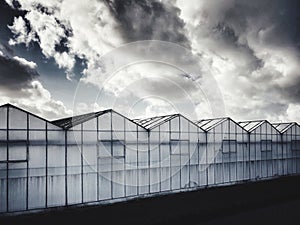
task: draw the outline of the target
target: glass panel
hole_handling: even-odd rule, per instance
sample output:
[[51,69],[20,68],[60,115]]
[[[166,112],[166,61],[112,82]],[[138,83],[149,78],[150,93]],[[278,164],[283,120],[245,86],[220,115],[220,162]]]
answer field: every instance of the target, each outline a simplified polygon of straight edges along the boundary
[[110,113],[106,113],[98,117],[98,130],[101,131],[111,131],[111,113],[109,112]]
[[107,199],[111,199],[112,197],[112,158],[110,157],[99,157],[98,160],[98,167],[99,171],[98,173],[99,187],[98,185],[99,199],[102,200]]
[[111,141],[111,137],[112,139],[111,135],[111,131],[107,130],[109,131],[99,131],[99,140],[104,141]]
[[13,141],[18,140],[25,140],[23,141],[27,140],[27,130],[11,130],[10,128],[9,133],[9,140]]
[[9,110],[9,128],[12,129],[26,129],[27,127],[27,113],[21,111],[17,109],[10,107]]
[[134,125],[134,124],[130,122],[126,122],[126,127],[125,138],[127,143],[133,143],[131,142],[136,143],[137,141],[137,125]]
[[85,122],[81,125],[83,125],[83,130],[85,130],[96,131],[97,129],[97,118],[95,118],[90,120],[86,122]]
[[0,141],[0,161],[6,161],[7,159],[7,147],[6,143],[2,142],[2,144]]
[[70,128],[69,131],[81,131],[82,127],[83,124],[79,124],[77,125],[76,125]]
[[7,187],[6,176],[7,168],[7,164],[5,163],[0,163],[0,195],[0,212],[4,212],[8,209],[6,209],[6,205]]
[[45,167],[46,165],[46,147],[44,146],[29,146],[29,176],[44,176],[46,171]]
[[46,197],[46,176],[45,178],[46,170],[46,147],[44,146],[29,146],[29,167],[28,190],[28,195],[29,193],[28,200],[28,207],[31,209],[37,208],[41,208],[45,207]]
[[25,210],[26,208],[26,185],[27,181],[26,174],[26,163],[9,163],[8,172],[9,179],[8,182],[8,199],[9,203],[8,206],[8,210],[13,212],[14,211]]
[[0,129],[6,129],[7,127],[7,107],[0,107]]
[[234,140],[236,139],[237,127],[237,125],[233,122],[230,120],[228,120],[229,124],[229,134],[230,132],[229,137],[229,139]]
[[28,184],[28,207],[29,209],[44,208],[46,203],[46,177],[44,176],[36,176],[34,177],[29,177]]
[[125,158],[125,150],[124,145],[123,143],[125,142],[117,141],[113,141],[113,157],[118,158]]
[[2,142],[6,142],[7,140],[7,130],[1,130],[0,128],[0,145]]
[[189,123],[185,118],[181,117],[180,118],[180,127],[181,135],[181,139],[188,139],[189,137]]
[[139,168],[144,168],[148,167],[148,143],[139,142],[138,145],[138,162]]
[[31,115],[29,115],[29,129],[45,129],[46,123],[47,122]]
[[187,140],[188,141],[183,140],[181,141],[180,142],[180,154],[183,155],[189,155],[189,141]]
[[121,116],[115,113],[112,113],[112,125],[113,131],[124,131],[124,126],[125,124],[124,117]]
[[179,128],[179,117],[175,117],[177,118],[172,119],[170,122],[171,131],[173,132],[177,132],[175,131],[179,132],[180,131]]
[[[80,130],[74,130],[72,131],[68,131],[67,134],[67,139],[68,145],[72,144],[73,145],[81,145],[81,139],[82,131]],[[85,132],[87,132],[86,130]]]
[[97,162],[97,146],[95,145],[83,145],[83,156],[84,172],[97,172],[96,168]]
[[50,130],[61,130],[63,129],[57,126],[47,122],[47,129]]
[[180,141],[178,140],[172,140],[170,141],[171,149],[171,154],[174,155],[176,154],[177,155],[181,154],[180,153]]
[[[48,145],[48,182],[47,180],[48,185],[47,190],[48,190],[47,194],[48,200],[48,206],[53,206],[64,205],[65,203],[65,147],[60,145]],[[56,135],[60,133],[61,132],[54,131],[56,132],[50,132],[48,133],[55,134],[52,138],[56,137]],[[61,138],[59,134],[57,138]]]
[[65,176],[59,175],[61,176],[55,176],[49,175],[48,178],[48,183],[47,190],[48,190],[47,194],[48,202],[48,206],[60,206],[65,205],[66,201],[65,200]]
[[49,131],[49,129],[47,133],[48,139],[48,144],[51,145],[64,145],[65,143],[65,132],[63,131],[58,130],[56,131]]
[[6,165],[8,164],[4,163],[0,163],[0,179],[6,179],[7,166]]
[[51,175],[64,175],[65,173],[65,150],[64,146],[50,146],[52,145],[48,146],[48,174]]
[[300,151],[300,140],[292,140],[292,150],[295,151]]
[[261,151],[272,151],[272,140],[261,140]]
[[236,140],[229,140],[230,150],[231,153],[236,153],[237,151],[237,147]]
[[112,157],[111,151],[111,147],[112,143],[109,141],[105,141],[107,142],[99,142],[98,145],[99,146],[98,151],[99,151],[98,153],[98,157]]
[[84,129],[83,134],[83,139],[84,143],[89,144],[96,145],[97,141],[97,131],[85,131]]
[[45,128],[44,130],[34,131],[30,130],[29,133],[29,141],[31,145],[37,145],[46,144],[46,135]]
[[68,203],[72,204],[79,203],[82,201],[81,197],[81,145],[70,145],[68,146],[67,155],[67,171],[68,177],[67,176],[68,187],[67,185],[68,191]]
[[9,160],[27,160],[26,146],[26,142],[19,142],[21,143],[9,144]]
[[222,145],[222,149],[223,153],[229,153],[230,149],[230,141],[226,140],[223,140]]

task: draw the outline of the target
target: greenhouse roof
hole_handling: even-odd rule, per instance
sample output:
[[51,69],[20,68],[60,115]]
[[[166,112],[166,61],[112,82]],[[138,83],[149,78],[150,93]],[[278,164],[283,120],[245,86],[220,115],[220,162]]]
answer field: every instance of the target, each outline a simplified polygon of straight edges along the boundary
[[274,125],[270,123],[266,120],[257,120],[255,121],[247,121],[239,122],[240,127],[241,126],[248,131],[251,132],[253,131],[265,123],[267,123],[271,125],[275,130],[279,132],[279,131]]
[[5,107],[9,107],[14,108],[24,113],[30,114],[29,115],[44,121],[54,125],[57,126],[56,124],[52,123],[52,121],[50,121],[35,114],[25,110],[9,103],[3,105],[1,105],[0,108]]
[[211,119],[205,119],[194,122],[188,119],[180,114],[174,114],[154,117],[142,119],[130,119],[115,111],[111,109],[96,112],[88,113],[72,117],[65,118],[52,121],[45,119],[18,107],[8,103],[0,106],[1,107],[11,107],[19,110],[23,112],[45,121],[59,127],[64,129],[68,129],[82,123],[102,115],[108,112],[113,112],[125,118],[139,126],[145,129],[150,130],[177,117],[182,117],[202,130],[208,131],[213,128],[226,121],[226,120],[230,120],[242,128],[250,132],[251,132],[261,126],[262,124],[267,123],[271,125],[275,129],[279,132],[282,133],[286,132],[288,129],[295,125],[300,126],[296,122],[270,123],[266,120],[246,121],[236,123],[235,121],[228,117]]
[[174,118],[179,116],[179,114],[171,114],[173,115],[158,116],[149,118],[141,119],[134,119],[133,121],[137,123],[141,126],[142,126],[147,129],[152,129]]
[[263,120],[260,121],[253,121],[239,122],[239,125],[242,126],[242,127],[250,132],[254,130],[260,126],[264,123],[266,122]]
[[219,118],[215,119],[205,119],[197,121],[196,124],[203,129],[207,131],[215,127],[225,121],[229,119],[230,118]]
[[68,129],[72,127],[85,122],[91,119],[95,118],[108,112],[113,111],[109,109],[109,110],[100,111],[76,116],[65,118],[53,121],[52,122],[52,123],[65,129]]
[[272,124],[276,129],[282,133],[283,133],[293,126],[297,124],[295,122],[291,122],[289,123],[274,123]]
[[108,109],[106,110],[96,112],[88,113],[76,116],[70,117],[52,121],[51,123],[52,123],[57,126],[61,127],[64,129],[69,129],[75,126],[88,121],[92,119],[102,115],[109,112],[112,112],[130,121],[138,126],[142,127],[144,129],[146,128],[142,126],[138,123],[133,120],[128,118],[117,112],[111,109]]
[[254,130],[266,122],[265,120],[262,120],[258,121],[251,121],[239,122],[240,126],[242,126],[242,127],[250,132]]
[[[138,124],[148,130],[149,130],[153,129],[160,125],[165,123],[177,117],[181,117],[185,119],[190,123],[194,125],[196,127],[200,127],[192,121],[187,118],[184,116],[180,114],[173,114],[169,115],[159,116],[147,118],[141,119],[135,119],[132,121]],[[202,130],[201,127],[200,129]]]

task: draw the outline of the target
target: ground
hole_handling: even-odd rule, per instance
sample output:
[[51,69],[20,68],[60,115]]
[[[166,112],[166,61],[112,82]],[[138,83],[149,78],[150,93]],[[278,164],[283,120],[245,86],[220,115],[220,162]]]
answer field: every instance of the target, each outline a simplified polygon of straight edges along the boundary
[[100,224],[109,225],[113,224],[144,225],[174,225],[178,224],[183,225],[209,225],[228,224],[232,225],[237,224],[241,225],[254,224],[285,224],[289,225],[296,224],[300,224],[300,176],[290,176],[271,180],[240,184],[224,187],[207,188],[195,191],[154,197],[154,198],[133,200],[104,206],[92,206],[64,208],[56,209],[42,213],[31,214],[6,217],[0,217],[0,224],[54,224],[94,224]]

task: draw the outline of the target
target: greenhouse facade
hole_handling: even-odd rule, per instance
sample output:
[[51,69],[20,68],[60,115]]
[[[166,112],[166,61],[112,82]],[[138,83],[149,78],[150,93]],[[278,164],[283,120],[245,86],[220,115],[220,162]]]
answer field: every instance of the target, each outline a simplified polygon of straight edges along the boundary
[[300,126],[296,123],[284,123],[272,124],[267,121],[260,121],[236,122],[229,118],[209,119],[197,121],[192,121],[179,114],[169,115],[143,119],[130,119],[112,110],[106,110],[53,121],[49,121],[12,105],[8,104],[0,106],[0,214],[63,206],[87,204],[87,203],[106,204],[116,201],[125,201],[129,199],[192,190],[211,186],[226,185],[300,173]]

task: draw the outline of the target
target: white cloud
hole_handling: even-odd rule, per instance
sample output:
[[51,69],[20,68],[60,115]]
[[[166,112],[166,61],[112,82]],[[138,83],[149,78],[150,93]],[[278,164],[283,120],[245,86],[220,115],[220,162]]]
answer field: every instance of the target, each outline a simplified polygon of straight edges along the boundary
[[287,115],[290,121],[298,121],[299,123],[300,119],[300,115],[299,113],[300,109],[300,105],[298,104],[289,104],[287,111]]
[[14,56],[13,59],[14,59],[25,66],[27,66],[32,69],[36,69],[37,65],[36,63],[31,61],[27,61],[26,59],[16,56]]
[[71,116],[72,111],[66,108],[63,102],[53,99],[50,93],[42,84],[38,79],[39,75],[36,69],[37,65],[33,62],[20,57],[16,56],[11,57],[2,53],[0,56],[0,81],[1,79],[0,88],[0,104],[12,103],[18,106],[47,119],[53,119],[60,118],[66,116]]
[[9,42],[10,45],[14,45],[23,43],[27,46],[28,46],[30,42],[34,41],[38,41],[37,40],[35,36],[35,33],[31,31],[28,31],[27,26],[26,28],[26,23],[22,17],[15,17],[14,20],[13,24],[10,26],[8,26],[14,35],[14,38],[10,39]]
[[105,108],[98,105],[100,104],[94,103],[88,104],[84,102],[81,102],[76,105],[76,108],[74,113],[76,113],[78,115],[92,112],[96,112],[105,110],[108,108]]
[[26,92],[30,94],[30,98],[24,99],[23,104],[25,104],[30,107],[34,108],[38,113],[43,115],[47,118],[49,119],[58,118],[71,115],[72,111],[67,109],[61,101],[59,101],[52,99],[50,92],[46,89],[43,86],[39,81],[34,81],[31,83],[32,87],[22,91]]
[[117,30],[118,26],[114,18],[108,10],[104,2],[95,0],[90,0],[82,2],[76,2],[76,4],[71,0],[65,0],[60,6],[60,11],[54,14],[72,29],[72,35],[69,39],[69,43],[68,45],[73,53],[79,56],[83,56],[91,63],[95,60],[99,60],[99,56],[105,53],[115,47],[125,42],[124,41]]
[[[30,10],[24,17],[29,21],[30,31],[27,29],[25,20],[21,16],[14,19],[13,25],[9,27],[14,34],[14,38],[10,39],[9,42],[10,45],[14,45],[22,43],[26,44],[27,47],[30,42],[34,41],[38,42],[44,55],[48,58],[53,57],[60,68],[64,68],[69,72],[74,68],[75,62],[74,55],[64,52],[60,53],[55,50],[55,46],[60,45],[61,40],[66,37],[65,30],[62,26],[53,15],[49,15],[41,12],[37,10],[31,10],[27,1],[22,1],[21,4],[27,6],[23,8]],[[32,1],[32,5],[36,5],[36,2]]]
[[61,67],[64,67],[68,69],[72,69],[73,65],[67,64],[66,65],[64,61],[58,60],[61,58],[59,57],[55,57],[57,53],[55,49],[56,45],[60,45],[60,40],[61,42],[62,38],[66,38],[65,29],[61,26],[53,15],[48,15],[44,13],[40,12],[36,10],[32,10],[27,13],[25,17],[30,23],[32,30],[36,33],[39,38],[39,44],[42,50],[43,54],[47,57],[53,57],[56,59],[56,63]]
[[199,111],[195,109],[200,103],[202,107],[208,107],[207,113],[208,111],[212,115],[211,109],[208,105],[207,98],[203,94],[200,85],[182,75],[183,72],[169,65],[158,63],[152,63],[148,62],[131,65],[118,71],[110,76],[109,79],[99,81],[99,76],[89,76],[89,80],[84,80],[88,84],[93,84],[97,85],[105,91],[97,93],[101,99],[109,93],[115,101],[111,100],[110,108],[113,108],[130,117],[142,117],[174,113],[181,113],[194,119],[196,119]]
[[[103,2],[95,0],[89,0],[84,2],[69,0],[60,1],[60,0],[47,1],[27,0],[19,0],[21,8],[28,11],[25,16],[29,23],[31,30],[28,34],[23,17],[15,18],[13,25],[9,28],[16,34],[15,38],[10,40],[10,44],[15,44],[24,43],[27,45],[32,41],[38,41],[43,53],[46,57],[53,57],[58,66],[67,70],[67,75],[70,75],[75,64],[75,56],[86,59],[91,68],[98,61],[101,55],[124,42],[117,30],[117,25],[109,11]],[[66,49],[62,52],[58,52],[55,48],[60,45],[64,40]],[[50,13],[44,13],[37,8],[39,4],[46,7]],[[33,38],[36,33],[38,39]],[[67,32],[71,32],[71,35],[67,35]],[[12,4],[9,0],[8,3]]]
[[67,109],[61,101],[54,100],[51,96],[50,92],[46,89],[43,86],[39,81],[32,81],[28,87],[17,91],[19,96],[18,98],[10,97],[7,93],[3,93],[0,91],[1,95],[0,104],[4,104],[9,103],[16,105],[40,116],[50,120],[64,117],[68,116],[72,116],[72,110]]

